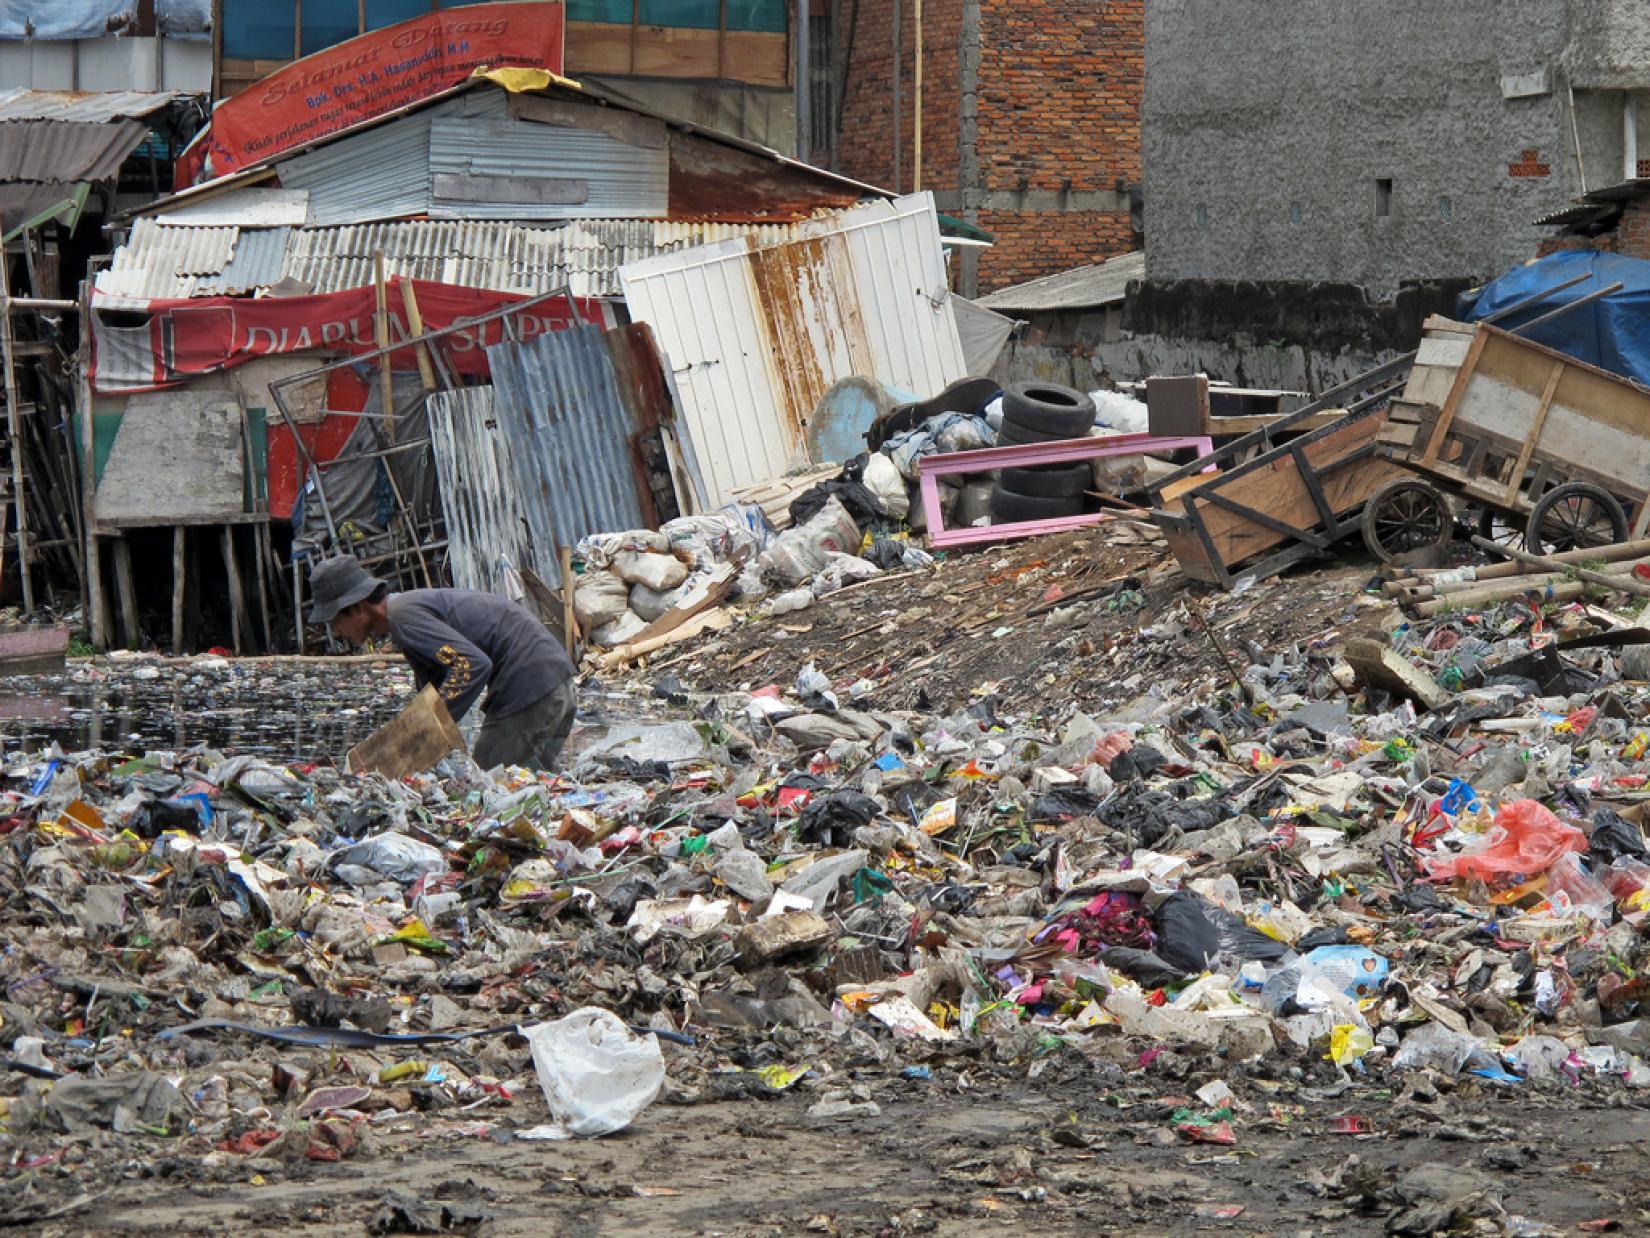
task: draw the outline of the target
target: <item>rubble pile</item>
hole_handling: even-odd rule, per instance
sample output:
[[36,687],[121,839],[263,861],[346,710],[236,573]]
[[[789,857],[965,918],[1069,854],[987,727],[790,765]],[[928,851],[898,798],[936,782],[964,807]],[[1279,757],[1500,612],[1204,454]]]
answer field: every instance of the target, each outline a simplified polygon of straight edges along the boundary
[[[1650,906],[1650,851],[1640,827],[1650,732],[1638,726],[1645,686],[1621,678],[1619,648],[1573,638],[1608,612],[1515,603],[1408,623],[1343,574],[1336,587],[1347,626],[1332,643],[1301,613],[1302,643],[1208,642],[1196,625],[1176,635],[1185,666],[1142,685],[1114,665],[1101,712],[994,683],[944,712],[877,706],[871,687],[804,663],[794,681],[705,690],[674,672],[587,683],[576,753],[560,776],[479,770],[461,754],[400,783],[210,748],[35,753],[7,765],[0,835],[4,1142],[8,1164],[47,1166],[75,1146],[77,1163],[136,1144],[236,1174],[369,1156],[381,1134],[409,1127],[453,1137],[556,1138],[622,1129],[658,1097],[677,1104],[798,1091],[813,1121],[866,1121],[880,1104],[857,1080],[868,1063],[912,1078],[965,1080],[983,1069],[1032,1079],[1053,1060],[1099,1087],[1146,1086],[1161,1059],[1191,1091],[1158,1125],[1170,1142],[1240,1144],[1285,1088],[1334,1120],[1366,1124],[1393,1095],[1428,1098],[1475,1087],[1622,1097],[1650,1081],[1640,922]],[[1203,623],[1295,596],[1296,582],[1272,582],[1194,609]],[[907,602],[954,572],[1004,570],[987,554],[910,575]],[[592,1052],[627,1064],[626,1087],[597,1097],[581,1090],[610,1071],[566,1065]],[[1139,634],[1164,618],[1143,610],[1125,619]]]

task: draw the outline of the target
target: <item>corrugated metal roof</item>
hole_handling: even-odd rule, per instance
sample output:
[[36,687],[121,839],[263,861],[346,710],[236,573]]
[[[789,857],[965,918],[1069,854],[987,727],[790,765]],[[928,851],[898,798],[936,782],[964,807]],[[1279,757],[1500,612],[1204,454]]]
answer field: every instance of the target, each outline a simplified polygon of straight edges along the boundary
[[925,192],[800,224],[796,239],[763,249],[742,238],[649,259],[621,269],[621,281],[633,321],[650,323],[675,376],[681,414],[702,465],[712,502],[728,502],[733,490],[779,476],[805,452],[802,427],[829,384],[862,374],[927,398],[967,372],[949,291],[932,194]]
[[222,269],[221,274],[200,279],[196,295],[243,295],[265,289],[279,281],[282,275],[291,229],[282,227],[266,229],[240,229],[236,238],[232,258]]
[[1132,252],[1114,257],[1098,264],[1073,269],[1006,288],[978,299],[977,304],[1001,312],[1033,312],[1089,308],[1119,303],[1124,299],[1128,283],[1145,279],[1146,255],[1142,252]]
[[143,118],[188,94],[176,91],[144,92],[137,91],[75,92],[34,90],[26,88],[0,89],[0,120],[56,120],[101,124],[120,118]]
[[429,211],[431,188],[430,130],[433,114],[427,112],[331,142],[281,164],[280,174],[282,188],[308,190],[310,222],[315,225],[337,225],[423,214]]
[[86,123],[54,120],[0,121],[0,181],[47,182],[104,181],[116,176],[124,159],[150,135],[148,126],[138,121],[124,120],[108,123]]
[[522,343],[504,342],[486,349],[495,389],[494,416],[509,445],[509,455],[533,546],[538,550],[539,574],[548,581],[559,581],[559,566],[548,562],[555,544],[570,545],[589,534],[640,527],[645,523],[629,449],[632,427],[601,327],[583,326],[547,333]]
[[541,574],[544,567],[527,537],[527,516],[511,462],[511,442],[495,415],[495,389],[491,386],[477,386],[436,393],[427,401],[430,434],[449,546],[449,562],[455,587],[491,591],[499,581],[503,561],[515,569],[530,568]]
[[[433,176],[454,175],[475,188],[476,199],[432,197],[428,212],[435,217],[456,218],[560,219],[632,217],[663,218],[669,208],[669,153],[665,147],[647,148],[623,142],[597,131],[486,117],[438,116],[429,129],[429,166]],[[574,183],[582,202],[509,202],[488,200],[483,183],[472,178],[528,179]]]
[[796,236],[796,225],[736,225],[637,220],[582,220],[560,227],[532,227],[505,221],[410,221],[292,230],[285,274],[308,285],[316,293],[363,286],[373,281],[374,253],[384,252],[386,274],[433,280],[455,285],[528,293],[568,286],[576,296],[619,296],[618,269],[628,262],[732,236],[750,236],[759,243],[773,243]]

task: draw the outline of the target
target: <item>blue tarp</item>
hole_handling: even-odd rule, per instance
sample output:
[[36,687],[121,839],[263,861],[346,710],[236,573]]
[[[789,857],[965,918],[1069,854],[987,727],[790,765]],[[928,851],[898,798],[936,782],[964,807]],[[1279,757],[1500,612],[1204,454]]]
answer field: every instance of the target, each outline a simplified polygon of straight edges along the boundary
[[[46,41],[86,39],[129,33],[137,24],[137,0],[0,0],[0,41],[31,39]],[[155,0],[157,25],[162,34],[187,38],[203,38],[210,29],[211,0]]]
[[1477,321],[1581,274],[1588,278],[1496,324],[1503,329],[1515,329],[1523,323],[1619,281],[1623,288],[1526,333],[1526,338],[1616,374],[1650,384],[1650,261],[1593,251],[1563,251],[1514,269],[1476,291],[1462,295],[1458,312],[1465,321]]

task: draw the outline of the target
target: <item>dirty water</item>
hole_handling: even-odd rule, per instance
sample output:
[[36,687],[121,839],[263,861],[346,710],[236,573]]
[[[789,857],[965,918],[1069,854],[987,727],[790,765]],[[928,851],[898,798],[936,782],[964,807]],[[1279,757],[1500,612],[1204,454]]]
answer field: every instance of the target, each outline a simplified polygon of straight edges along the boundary
[[138,677],[129,670],[87,666],[63,675],[17,677],[0,681],[0,746],[7,758],[46,750],[56,743],[65,753],[93,749],[182,749],[202,745],[233,754],[251,754],[282,762],[335,761],[398,711],[411,692],[411,676],[400,667],[346,667],[260,673],[241,668],[206,674],[186,667],[154,666],[132,668],[154,672],[153,677]]

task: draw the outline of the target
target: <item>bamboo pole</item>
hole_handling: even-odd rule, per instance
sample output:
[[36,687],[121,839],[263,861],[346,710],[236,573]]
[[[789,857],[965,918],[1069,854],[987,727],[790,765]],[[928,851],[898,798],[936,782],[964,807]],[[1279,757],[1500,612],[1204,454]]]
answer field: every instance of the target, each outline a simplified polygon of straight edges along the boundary
[[1580,580],[1637,596],[1650,597],[1650,584],[1631,576],[1613,577],[1551,557],[1538,555],[1504,546],[1476,535],[1471,541],[1480,548],[1528,565],[1576,577]]

